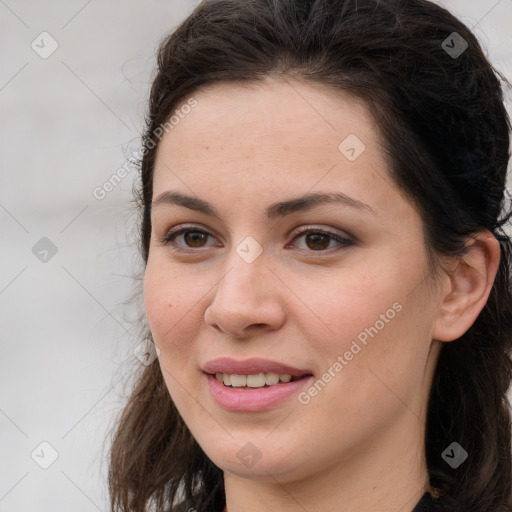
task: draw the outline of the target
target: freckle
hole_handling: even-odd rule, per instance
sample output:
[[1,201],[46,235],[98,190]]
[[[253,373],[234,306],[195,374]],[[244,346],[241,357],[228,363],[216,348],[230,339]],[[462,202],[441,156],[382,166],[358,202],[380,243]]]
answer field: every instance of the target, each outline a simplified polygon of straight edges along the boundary
[[205,149],[208,150],[209,148],[209,146],[206,146]]

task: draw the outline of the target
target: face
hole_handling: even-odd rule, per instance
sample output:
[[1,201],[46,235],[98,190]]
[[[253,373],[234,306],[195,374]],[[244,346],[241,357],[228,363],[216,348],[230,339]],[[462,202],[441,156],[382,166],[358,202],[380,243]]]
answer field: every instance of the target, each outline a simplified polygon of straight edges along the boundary
[[[421,218],[391,179],[375,125],[364,104],[350,96],[300,81],[269,81],[256,85],[214,85],[194,93],[195,107],[164,135],[158,147],[154,176],[151,242],[144,283],[145,310],[153,338],[160,351],[159,362],[169,393],[194,437],[211,460],[225,471],[260,480],[279,476],[282,482],[306,477],[381,447],[403,451],[405,442],[421,442],[424,411],[437,352],[432,348],[432,333],[436,315],[436,300],[432,299]],[[193,197],[197,202],[179,200],[170,193]],[[295,201],[299,197],[314,194],[317,200]]]

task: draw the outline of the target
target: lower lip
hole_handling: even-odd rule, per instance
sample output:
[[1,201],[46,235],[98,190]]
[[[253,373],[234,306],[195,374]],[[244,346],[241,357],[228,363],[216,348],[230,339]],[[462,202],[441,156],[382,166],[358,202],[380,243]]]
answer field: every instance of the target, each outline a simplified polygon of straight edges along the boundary
[[261,411],[274,407],[286,399],[296,394],[302,388],[312,380],[313,376],[304,377],[298,380],[286,383],[281,383],[271,386],[263,388],[255,388],[250,390],[231,388],[227,387],[216,379],[215,375],[205,374],[208,386],[212,396],[217,404],[231,411],[235,411],[254,412]]

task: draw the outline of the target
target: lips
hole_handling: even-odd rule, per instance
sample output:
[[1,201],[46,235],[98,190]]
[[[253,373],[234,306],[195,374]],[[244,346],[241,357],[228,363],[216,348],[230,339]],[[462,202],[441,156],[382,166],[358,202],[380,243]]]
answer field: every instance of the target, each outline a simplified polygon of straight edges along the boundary
[[[275,361],[258,358],[247,359],[243,361],[225,357],[210,361],[202,368],[204,375],[204,382],[214,402],[219,406],[226,410],[234,413],[261,412],[270,410],[284,404],[314,380],[313,373],[309,370],[295,367]],[[255,377],[261,379],[262,374],[266,378],[273,376],[273,381],[268,385],[262,386],[262,381],[254,382],[247,382],[247,387],[243,381],[246,375],[249,380]],[[280,381],[275,381],[277,376]]]
[[259,358],[252,358],[244,360],[237,360],[227,357],[223,357],[212,360],[206,363],[202,369],[205,373],[213,375],[217,373],[244,375],[251,375],[261,373],[269,373],[286,374],[290,375],[296,379],[303,377],[312,375],[311,370],[297,368],[280,362]]

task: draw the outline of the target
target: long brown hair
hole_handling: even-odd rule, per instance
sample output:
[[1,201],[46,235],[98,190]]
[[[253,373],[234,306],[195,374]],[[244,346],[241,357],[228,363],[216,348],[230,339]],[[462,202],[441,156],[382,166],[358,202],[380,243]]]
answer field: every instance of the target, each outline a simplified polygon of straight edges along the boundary
[[[294,77],[353,94],[367,103],[380,130],[394,181],[415,204],[423,219],[432,270],[438,269],[439,255],[463,256],[468,236],[488,228],[500,242],[501,261],[488,301],[471,328],[457,340],[443,344],[434,375],[429,399],[425,445],[431,486],[437,488],[453,511],[511,512],[511,419],[506,393],[512,379],[512,334],[511,241],[503,228],[512,214],[505,209],[510,122],[504,106],[500,74],[490,65],[473,33],[444,8],[425,0],[205,0],[159,45],[157,74],[152,85],[135,199],[140,210],[140,252],[144,265],[148,258],[151,232],[150,211],[155,156],[161,127],[180,104],[201,88],[216,83],[256,82],[267,77]],[[167,391],[158,363],[141,367],[131,395],[116,424],[110,454],[109,487],[113,512],[144,512],[150,504],[158,511],[174,510],[174,503],[180,496],[199,512],[207,506],[224,507],[223,473],[201,450],[183,421]],[[468,461],[454,470],[442,459],[442,452],[455,440],[469,453]]]

